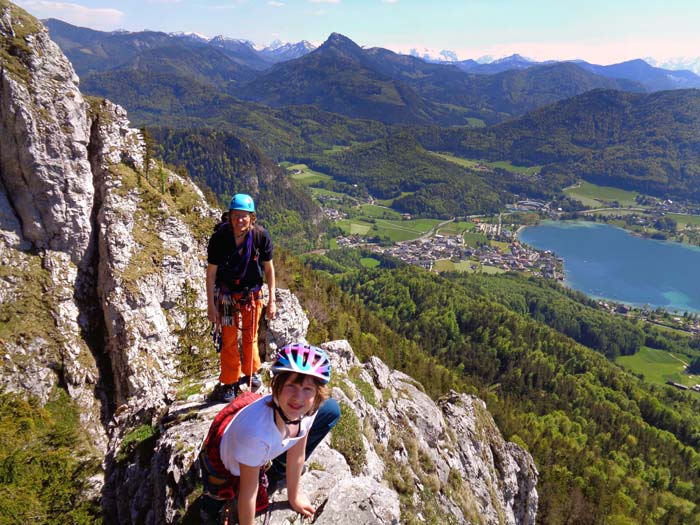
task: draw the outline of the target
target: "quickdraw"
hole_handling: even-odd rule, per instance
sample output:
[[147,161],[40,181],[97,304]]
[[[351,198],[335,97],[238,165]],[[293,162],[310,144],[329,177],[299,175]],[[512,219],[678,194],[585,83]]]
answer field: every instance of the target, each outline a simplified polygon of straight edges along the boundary
[[[262,291],[260,287],[256,287],[252,289],[247,288],[240,292],[230,292],[216,286],[215,291],[215,298],[219,307],[221,322],[222,326],[234,326],[234,323],[241,323],[241,316],[237,315],[244,309],[248,311],[254,309],[254,301],[262,301],[263,297]],[[238,326],[242,330],[250,329],[251,327]]]

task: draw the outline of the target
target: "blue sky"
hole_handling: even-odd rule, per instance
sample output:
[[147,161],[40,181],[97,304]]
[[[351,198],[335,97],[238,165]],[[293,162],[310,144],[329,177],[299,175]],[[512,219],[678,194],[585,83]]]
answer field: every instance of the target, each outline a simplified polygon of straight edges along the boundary
[[102,30],[124,29],[129,30],[192,31],[208,36],[222,35],[250,40],[263,46],[278,38],[286,43],[307,40],[319,45],[332,32],[342,33],[363,46],[378,46],[402,52],[427,49],[437,52],[444,49],[456,52],[461,60],[489,55],[497,58],[516,53],[538,60],[579,58],[603,65],[636,58],[652,57],[662,60],[672,57],[700,57],[700,3],[696,0],[558,0],[183,0],[13,0],[38,18],[58,18],[76,25]]

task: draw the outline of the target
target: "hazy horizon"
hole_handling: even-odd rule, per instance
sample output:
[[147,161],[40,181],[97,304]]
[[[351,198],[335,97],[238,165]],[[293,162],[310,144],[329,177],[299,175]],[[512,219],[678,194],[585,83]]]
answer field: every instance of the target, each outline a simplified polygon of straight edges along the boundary
[[579,59],[603,65],[641,58],[663,63],[675,58],[693,59],[700,56],[700,34],[694,26],[700,15],[700,4],[688,0],[646,1],[621,0],[613,4],[597,0],[585,4],[536,0],[527,3],[516,0],[470,1],[434,0],[429,6],[419,0],[122,0],[83,0],[72,2],[56,2],[49,0],[16,0],[15,3],[40,19],[56,18],[74,25],[105,31],[124,30],[135,32],[144,30],[197,33],[210,38],[218,35],[250,41],[261,47],[275,40],[291,43],[307,40],[319,46],[332,32],[341,33],[364,47],[381,47],[406,54],[414,50],[421,56],[427,52],[434,57],[444,50],[453,53],[458,60],[477,59],[487,56],[496,59],[516,54],[538,61]]

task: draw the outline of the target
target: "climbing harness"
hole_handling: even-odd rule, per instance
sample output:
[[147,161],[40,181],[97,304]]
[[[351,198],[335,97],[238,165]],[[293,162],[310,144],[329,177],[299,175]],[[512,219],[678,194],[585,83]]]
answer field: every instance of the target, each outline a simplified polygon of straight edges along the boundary
[[[237,397],[218,413],[212,423],[199,455],[199,462],[202,475],[203,493],[212,499],[221,500],[230,500],[236,497],[240,487],[240,476],[236,476],[230,473],[224,465],[220,455],[220,443],[225,430],[230,422],[241,410],[263,397],[251,392],[245,392]],[[261,467],[256,502],[256,513],[263,511],[270,505],[267,492],[268,484],[265,468]]]

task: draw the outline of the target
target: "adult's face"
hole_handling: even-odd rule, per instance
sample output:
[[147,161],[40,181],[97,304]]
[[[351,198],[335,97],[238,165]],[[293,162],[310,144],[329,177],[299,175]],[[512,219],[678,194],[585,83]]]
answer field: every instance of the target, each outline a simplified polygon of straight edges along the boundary
[[229,210],[229,220],[231,223],[236,234],[239,234],[248,230],[250,227],[252,219],[252,214],[248,212],[240,210]]

